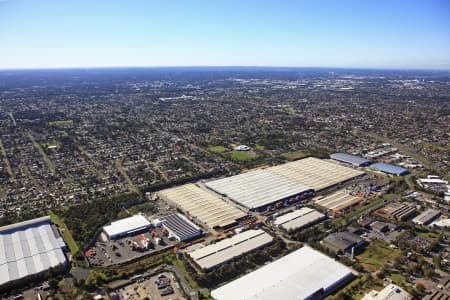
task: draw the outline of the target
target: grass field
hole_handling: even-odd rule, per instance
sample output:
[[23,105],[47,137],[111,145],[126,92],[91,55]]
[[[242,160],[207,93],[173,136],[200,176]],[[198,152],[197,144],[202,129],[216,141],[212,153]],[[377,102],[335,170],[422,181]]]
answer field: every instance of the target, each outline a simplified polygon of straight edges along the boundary
[[386,276],[390,278],[391,278],[394,284],[401,286],[403,286],[406,282],[406,280],[404,276],[400,274],[396,273],[392,273]]
[[307,152],[303,151],[296,151],[294,152],[289,152],[282,154],[283,155],[281,156],[290,161],[295,160],[296,160],[307,157],[309,154]]
[[51,126],[58,126],[69,125],[73,125],[73,120],[60,120],[56,121],[52,121],[48,123]]
[[226,147],[222,146],[211,146],[207,148],[208,151],[216,153],[223,153],[228,151],[228,149]]
[[265,149],[265,147],[264,146],[259,144],[255,144],[254,149],[260,151],[264,151]]
[[439,234],[431,232],[425,232],[415,231],[415,232],[418,236],[427,237],[425,238],[437,239],[435,240],[439,239]]
[[66,225],[59,216],[53,213],[50,213],[51,220],[57,225],[59,226],[63,235],[63,237],[69,248],[72,255],[79,251],[79,247],[78,246],[74,240],[69,230]]
[[383,241],[377,240],[370,243],[366,250],[361,254],[357,256],[357,257],[361,264],[366,270],[370,272],[374,272],[380,269],[384,266],[390,261],[392,261],[401,255],[401,250],[397,249],[393,249],[386,243]]
[[289,114],[296,114],[297,112],[294,108],[290,107],[284,107],[283,110],[284,111],[288,113]]
[[253,152],[235,151],[230,154],[230,158],[233,160],[238,161],[247,161],[252,160],[257,158],[257,154],[253,153]]

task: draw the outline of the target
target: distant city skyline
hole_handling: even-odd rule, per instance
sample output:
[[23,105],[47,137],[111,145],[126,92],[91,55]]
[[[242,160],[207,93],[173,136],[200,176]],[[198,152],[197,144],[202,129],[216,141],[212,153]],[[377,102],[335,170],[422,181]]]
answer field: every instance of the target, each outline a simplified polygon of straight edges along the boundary
[[358,1],[354,0],[338,1],[325,0],[311,1],[238,1],[234,0],[222,1],[86,1],[52,1],[0,0],[0,69],[123,67],[198,66],[255,66],[408,69],[450,69],[450,2],[445,0]]

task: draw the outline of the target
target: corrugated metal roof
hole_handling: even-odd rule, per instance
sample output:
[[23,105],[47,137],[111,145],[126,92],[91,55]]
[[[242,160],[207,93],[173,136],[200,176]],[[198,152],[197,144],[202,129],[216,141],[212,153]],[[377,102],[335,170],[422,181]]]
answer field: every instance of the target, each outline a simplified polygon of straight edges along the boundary
[[41,218],[11,225],[4,230],[0,230],[0,285],[10,281],[43,271],[51,267],[66,263],[66,259],[61,248],[64,244],[57,240],[59,238],[53,232],[49,218]]
[[311,157],[273,167],[266,169],[267,170],[279,174],[295,181],[305,186],[310,187],[316,191],[322,190],[337,184],[351,179],[364,174],[364,172],[340,165],[334,162],[324,160],[316,158]]
[[343,162],[351,164],[357,166],[361,166],[366,165],[371,163],[371,161],[361,157],[351,155],[344,153],[336,153],[331,155],[330,154],[330,158]]
[[208,182],[204,185],[218,193],[226,196],[236,202],[250,209],[258,208],[295,195],[312,189],[288,178],[274,173],[267,170],[257,170],[229,177]]
[[236,235],[232,237],[207,246],[189,253],[189,256],[202,268],[207,270],[248,252],[273,242],[273,237],[259,228],[258,230],[249,230]]
[[386,173],[396,175],[402,176],[408,174],[409,172],[407,169],[397,166],[389,164],[383,163],[375,163],[370,166],[370,168]]
[[281,226],[287,230],[293,230],[301,228],[324,218],[325,218],[325,215],[313,209],[305,207],[287,214],[283,215],[279,217],[274,220],[274,225]]
[[191,238],[200,236],[202,233],[200,228],[191,222],[185,217],[180,214],[176,213],[177,214],[166,215],[162,220],[163,225],[179,239],[183,241]]
[[247,214],[220,198],[215,194],[213,192],[204,190],[193,184],[186,184],[184,185],[159,191],[158,195],[171,204],[176,206],[191,216],[199,222],[211,228],[218,227],[224,227],[234,223],[239,219],[245,217]]
[[327,209],[337,211],[345,209],[358,203],[362,201],[363,199],[351,195],[343,190],[339,190],[325,197],[318,199],[314,200],[314,203],[317,205]]
[[344,284],[353,277],[350,269],[319,252],[305,245],[304,247],[252,272],[216,289],[211,292],[212,297],[217,300],[255,300],[292,299],[305,299],[323,288],[325,292],[332,286]]

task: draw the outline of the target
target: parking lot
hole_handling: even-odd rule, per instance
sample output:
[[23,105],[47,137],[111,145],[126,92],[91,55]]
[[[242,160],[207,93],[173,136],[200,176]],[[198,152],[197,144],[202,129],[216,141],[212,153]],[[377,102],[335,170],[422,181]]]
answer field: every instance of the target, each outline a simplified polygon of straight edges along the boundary
[[94,246],[85,253],[87,258],[91,265],[100,266],[108,266],[122,263],[166,249],[173,247],[177,242],[176,240],[172,240],[165,236],[160,228],[153,228],[148,231],[137,233],[134,235],[115,240],[108,240],[104,234],[100,234],[98,240]]
[[136,282],[125,287],[115,291],[113,294],[117,295],[123,299],[138,300],[144,300],[148,299],[155,300],[166,300],[170,299],[174,300],[178,299],[179,300],[186,299],[183,294],[180,288],[179,284],[173,274],[169,272],[164,272],[146,279],[141,279]]

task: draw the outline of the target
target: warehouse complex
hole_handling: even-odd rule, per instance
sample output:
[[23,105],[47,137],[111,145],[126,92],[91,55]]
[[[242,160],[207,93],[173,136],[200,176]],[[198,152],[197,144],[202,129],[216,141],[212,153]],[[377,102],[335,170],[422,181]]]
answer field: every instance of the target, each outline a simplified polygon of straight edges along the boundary
[[171,205],[178,208],[186,214],[192,217],[197,222],[209,228],[214,228],[219,227],[223,228],[235,224],[238,220],[247,216],[247,214],[230,204],[211,192],[205,190],[193,184],[186,184],[184,185],[163,190],[158,192],[158,196]]
[[216,300],[254,300],[291,299],[320,299],[333,292],[347,283],[354,277],[350,269],[319,252],[305,245],[304,247],[289,254],[267,265],[212,291],[211,296]]
[[317,192],[358,177],[364,174],[364,172],[347,167],[328,161],[311,157],[295,161],[269,168],[270,171],[284,176],[311,188]]
[[312,192],[312,189],[281,175],[265,170],[254,171],[212,181],[205,184],[207,187],[220,194],[225,196],[249,209],[253,209],[265,206],[281,200],[308,192]]
[[357,197],[350,194],[344,190],[339,190],[327,196],[321,196],[314,199],[314,204],[318,207],[328,212],[329,212],[335,216],[337,216],[343,213],[354,206],[361,202],[364,199],[361,197]]
[[252,171],[234,176],[216,180],[205,183],[208,188],[223,196],[225,196],[248,209],[253,210],[263,208],[278,201],[282,201],[295,196],[297,200],[302,199],[313,195],[314,191],[320,191],[358,177],[364,174],[364,172],[340,165],[336,163],[315,158],[310,157],[296,161],[291,162],[261,170]]
[[373,164],[369,167],[377,171],[380,171],[387,174],[399,176],[403,176],[409,174],[409,172],[407,169],[397,166],[389,164],[383,163],[377,163]]
[[357,167],[362,167],[367,166],[371,164],[371,161],[364,158],[343,153],[336,153],[331,155],[330,154],[330,158],[337,161],[345,163],[350,164]]
[[320,221],[325,219],[326,217],[325,215],[311,208],[304,207],[289,213],[276,218],[273,223],[276,227],[280,227],[288,231],[297,230],[308,226],[316,223]]
[[272,243],[273,237],[261,229],[255,230],[248,230],[216,243],[217,244],[212,244],[189,253],[189,255],[194,262],[202,269],[207,271],[219,265],[229,261],[244,254]]
[[367,244],[367,243],[364,239],[357,235],[350,232],[344,231],[346,232],[339,232],[333,233],[327,236],[322,242],[324,246],[337,253],[352,253],[358,250]]
[[103,227],[103,230],[109,239],[112,240],[129,235],[135,233],[149,229],[151,226],[150,222],[142,215],[134,215],[134,216],[118,220],[113,222],[109,225]]
[[50,217],[43,217],[23,222],[1,227],[0,228],[0,285],[13,284],[32,276],[37,275],[53,267],[62,266],[66,267],[68,263],[64,253],[66,246],[63,240],[59,235],[56,229],[52,227]]
[[169,233],[169,236],[173,237],[179,241],[189,241],[202,236],[202,231],[199,227],[194,224],[181,214],[175,213],[176,214],[167,215],[161,219],[161,223],[163,227],[167,229]]
[[393,219],[399,221],[404,221],[411,217],[416,211],[415,207],[411,205],[399,203],[397,202],[392,202],[394,203],[390,203],[376,211],[375,214],[383,218],[388,219]]

